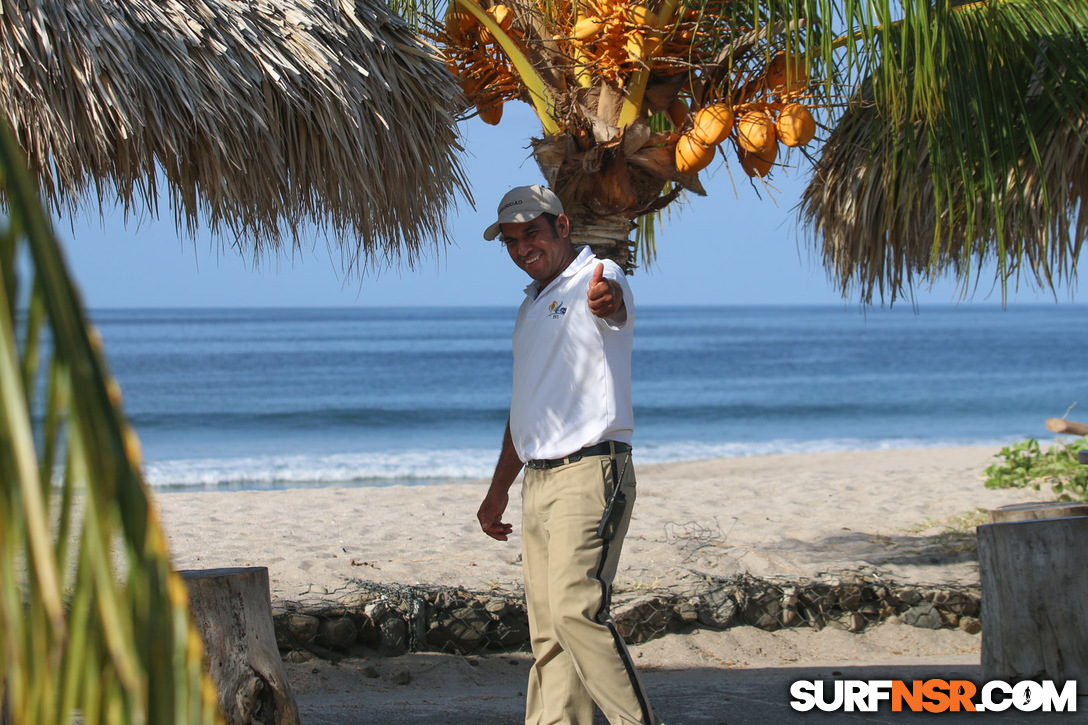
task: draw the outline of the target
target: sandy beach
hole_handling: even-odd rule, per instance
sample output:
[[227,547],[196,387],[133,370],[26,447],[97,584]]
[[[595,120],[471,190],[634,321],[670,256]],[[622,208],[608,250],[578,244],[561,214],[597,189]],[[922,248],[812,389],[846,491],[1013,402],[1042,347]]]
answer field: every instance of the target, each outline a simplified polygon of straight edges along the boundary
[[[616,582],[617,589],[683,587],[692,577],[749,574],[762,578],[798,580],[860,574],[907,584],[978,585],[977,559],[971,542],[974,525],[985,520],[984,512],[1007,504],[1051,499],[1049,491],[984,488],[980,475],[998,450],[971,447],[826,453],[724,459],[638,467],[638,499]],[[515,524],[515,536],[504,544],[482,535],[474,518],[486,481],[435,485],[158,494],[157,498],[177,569],[268,566],[274,604],[338,598],[360,587],[360,581],[515,591],[519,588],[519,496],[513,495],[508,520]],[[950,629],[928,630],[887,622],[858,635],[838,630],[797,628],[770,633],[747,626],[666,636],[632,648],[660,715],[670,723],[741,723],[753,718],[792,723],[786,684],[806,672],[883,673],[906,678],[977,674],[980,636]],[[528,657],[519,653],[474,657],[414,652],[401,657],[288,663],[288,671],[305,723],[400,722],[518,722]],[[836,722],[885,722],[879,719],[851,720],[840,715]],[[910,717],[899,714],[889,722],[911,722]]]

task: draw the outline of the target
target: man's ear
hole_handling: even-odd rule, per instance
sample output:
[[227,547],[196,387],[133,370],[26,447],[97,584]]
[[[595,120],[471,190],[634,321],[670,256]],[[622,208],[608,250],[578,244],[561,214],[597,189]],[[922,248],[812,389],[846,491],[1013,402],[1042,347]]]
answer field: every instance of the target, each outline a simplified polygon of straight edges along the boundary
[[555,223],[557,235],[562,239],[569,237],[570,231],[570,219],[564,214],[560,214],[556,219]]

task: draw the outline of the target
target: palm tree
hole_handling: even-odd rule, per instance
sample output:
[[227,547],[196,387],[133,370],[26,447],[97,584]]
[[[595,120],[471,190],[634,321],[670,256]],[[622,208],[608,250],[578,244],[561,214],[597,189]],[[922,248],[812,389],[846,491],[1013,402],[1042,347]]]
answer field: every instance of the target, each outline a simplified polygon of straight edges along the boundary
[[533,153],[544,176],[563,199],[586,243],[632,270],[637,250],[652,255],[652,215],[685,191],[703,194],[696,172],[719,150],[752,177],[772,177],[786,164],[805,166],[813,111],[829,132],[801,210],[845,294],[855,285],[866,303],[878,292],[893,300],[915,281],[952,271],[967,283],[973,264],[996,259],[1000,285],[1021,269],[1046,287],[1069,275],[1084,237],[1083,203],[1088,6],[1084,0],[878,1],[832,0],[658,0],[641,5],[636,0],[452,1],[434,32],[470,104],[486,122],[500,123],[502,103],[517,99],[532,104],[542,124],[542,137],[533,140]]
[[[84,722],[151,723],[213,723],[217,720],[215,689],[202,668],[202,642],[190,622],[185,584],[171,568],[164,534],[140,473],[139,441],[124,420],[119,385],[109,376],[99,340],[90,332],[34,184],[24,164],[25,155],[6,123],[0,123],[0,174],[8,221],[0,235],[0,466],[0,720],[17,724],[70,722],[78,713]],[[31,269],[30,284],[20,285],[18,259]]]

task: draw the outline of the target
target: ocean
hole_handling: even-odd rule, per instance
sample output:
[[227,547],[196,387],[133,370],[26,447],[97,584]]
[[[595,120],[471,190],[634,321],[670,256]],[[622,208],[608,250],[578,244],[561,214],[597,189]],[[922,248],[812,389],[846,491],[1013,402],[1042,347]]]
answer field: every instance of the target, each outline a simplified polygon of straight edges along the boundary
[[[143,443],[148,481],[164,490],[275,488],[321,485],[427,484],[489,477],[499,449],[510,396],[510,337],[516,308],[418,308],[94,310],[92,317],[104,337],[110,365],[124,392],[125,408]],[[1065,415],[1088,421],[1088,362],[1084,350],[1086,306],[1070,304],[1013,306],[966,304],[959,306],[861,310],[857,307],[642,307],[637,312],[633,364],[637,463],[782,453],[972,445],[1004,445],[1026,437],[1050,438],[1043,421]]]

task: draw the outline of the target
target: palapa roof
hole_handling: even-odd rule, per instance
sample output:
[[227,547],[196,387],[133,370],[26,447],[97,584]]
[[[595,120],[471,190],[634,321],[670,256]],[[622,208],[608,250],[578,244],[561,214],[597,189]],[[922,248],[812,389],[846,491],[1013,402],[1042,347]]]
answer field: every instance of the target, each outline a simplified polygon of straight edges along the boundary
[[[818,237],[827,271],[840,285],[845,296],[852,287],[866,304],[875,297],[892,302],[922,280],[931,281],[944,272],[964,281],[983,265],[995,264],[1004,271],[997,281],[1024,281],[1048,290],[1075,278],[1078,255],[1088,237],[1088,144],[1088,124],[1083,116],[1072,123],[1057,123],[1038,136],[1039,158],[1025,150],[1017,168],[1003,177],[1005,186],[992,192],[999,202],[979,196],[968,211],[962,177],[951,176],[942,207],[935,203],[935,189],[924,125],[905,126],[898,135],[880,141],[873,130],[878,121],[871,107],[856,107],[846,114],[825,143],[799,208],[808,227]],[[969,281],[963,292],[969,294],[973,286]],[[974,285],[987,278],[976,274]]]
[[956,278],[965,297],[973,294],[984,280],[995,280],[1004,301],[1009,288],[1023,284],[1049,290],[1076,281],[1078,257],[1088,237],[1088,3],[1044,2],[975,3],[956,0],[938,17],[919,16],[911,32],[893,27],[881,65],[863,80],[823,146],[800,205],[801,216],[823,250],[825,266],[845,293],[855,288],[864,304],[876,297],[891,302],[918,282],[931,282],[945,273]]
[[305,228],[334,233],[349,265],[412,260],[427,241],[445,241],[445,216],[459,195],[471,200],[459,157],[455,119],[460,91],[435,54],[380,0],[25,0],[3,3],[0,13],[0,108],[12,124],[49,207],[70,214],[92,200],[110,207],[118,200],[126,212],[156,211],[160,194],[168,197],[178,227],[192,233],[200,225],[234,236],[233,245],[259,251],[298,241]]

